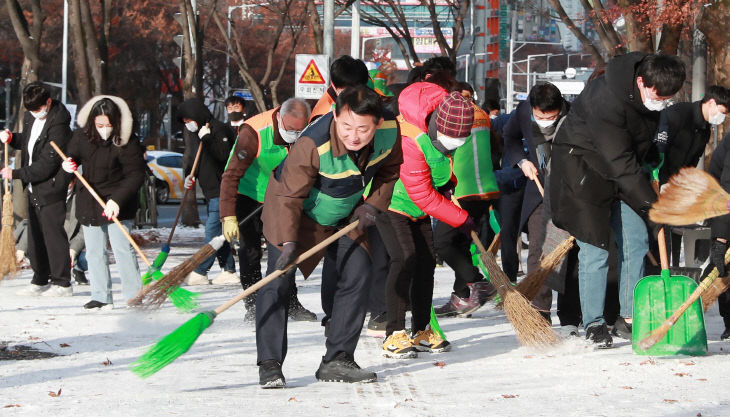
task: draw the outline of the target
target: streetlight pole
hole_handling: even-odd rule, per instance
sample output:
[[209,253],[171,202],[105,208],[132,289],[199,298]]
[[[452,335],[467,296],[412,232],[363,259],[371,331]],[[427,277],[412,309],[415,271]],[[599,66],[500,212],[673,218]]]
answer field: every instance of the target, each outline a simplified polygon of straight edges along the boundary
[[62,58],[62,85],[61,100],[63,104],[67,104],[67,100],[68,60],[68,22],[69,24],[68,15],[68,0],[64,0],[63,25],[63,35]]
[[334,58],[334,0],[324,0],[323,7],[324,7],[323,42],[323,53],[329,57],[330,63]]
[[351,23],[351,48],[350,55],[354,58],[358,59],[361,58],[360,51],[360,0],[355,0],[351,7],[352,18]]

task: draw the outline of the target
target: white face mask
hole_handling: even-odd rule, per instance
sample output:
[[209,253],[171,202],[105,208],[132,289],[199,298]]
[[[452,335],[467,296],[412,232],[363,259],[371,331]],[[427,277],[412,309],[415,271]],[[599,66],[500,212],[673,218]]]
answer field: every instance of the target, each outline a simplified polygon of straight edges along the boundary
[[495,114],[490,114],[490,119],[496,119],[497,117],[497,115]]
[[656,100],[649,98],[647,98],[643,103],[646,108],[651,111],[660,111],[666,108],[667,106],[667,101],[662,101]]
[[47,107],[46,107],[41,110],[37,112],[33,112],[33,111],[30,112],[32,116],[36,119],[42,119],[46,117],[48,113],[48,111]]
[[107,140],[111,136],[113,128],[108,126],[107,127],[97,128],[97,131],[102,139]]
[[454,138],[437,132],[437,139],[447,150],[452,151],[456,149],[465,143],[468,137],[460,138]]
[[536,124],[541,128],[546,128],[552,126],[555,122],[555,120],[535,120]]
[[716,114],[710,116],[708,120],[710,124],[715,125],[719,125],[723,123],[726,115],[720,111],[717,105],[715,105],[717,112]]
[[197,132],[198,130],[198,126],[196,122],[195,121],[191,121],[186,123],[185,122],[185,127],[191,132]]
[[279,132],[282,138],[286,143],[290,144],[296,142],[301,132],[299,131],[290,131],[284,130],[280,125],[279,128]]

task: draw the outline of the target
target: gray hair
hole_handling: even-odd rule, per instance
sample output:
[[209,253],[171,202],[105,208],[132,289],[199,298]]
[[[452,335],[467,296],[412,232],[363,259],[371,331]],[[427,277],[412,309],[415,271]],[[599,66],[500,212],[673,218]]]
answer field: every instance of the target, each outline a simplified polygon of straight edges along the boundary
[[311,108],[309,104],[304,100],[297,98],[289,98],[281,104],[280,113],[281,115],[288,114],[298,118],[303,118],[308,120],[310,116],[311,112]]

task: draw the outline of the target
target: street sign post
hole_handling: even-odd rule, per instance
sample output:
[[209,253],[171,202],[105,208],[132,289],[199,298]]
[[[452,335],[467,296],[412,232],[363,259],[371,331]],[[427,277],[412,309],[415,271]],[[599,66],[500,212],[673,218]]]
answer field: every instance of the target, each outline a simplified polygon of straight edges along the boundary
[[318,99],[324,94],[329,83],[329,59],[327,55],[302,54],[297,54],[295,60],[295,97],[305,99]]

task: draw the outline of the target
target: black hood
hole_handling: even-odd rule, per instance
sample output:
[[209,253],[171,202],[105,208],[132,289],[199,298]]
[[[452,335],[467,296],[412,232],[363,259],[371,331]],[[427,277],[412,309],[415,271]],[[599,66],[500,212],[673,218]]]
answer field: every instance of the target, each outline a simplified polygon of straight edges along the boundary
[[177,119],[182,123],[184,123],[183,119],[186,118],[194,120],[198,125],[199,128],[203,126],[211,120],[212,115],[208,109],[204,104],[203,101],[197,98],[192,98],[184,101],[177,107]]
[[633,52],[628,54],[615,57],[607,64],[605,76],[606,81],[612,92],[622,101],[627,103],[640,113],[644,114],[652,112],[643,105],[640,92],[635,80],[636,78],[639,65],[648,54],[643,52]]

